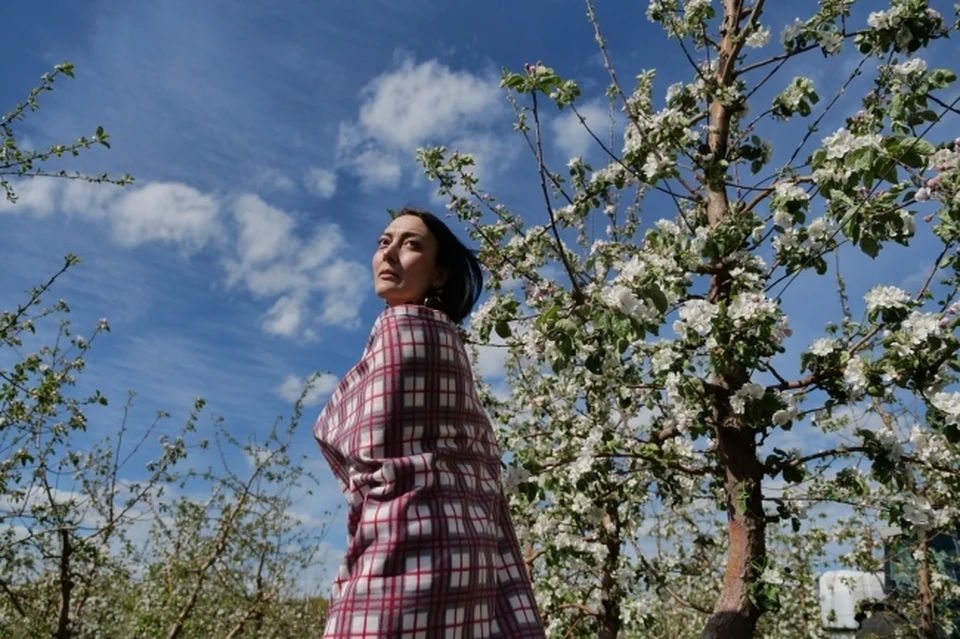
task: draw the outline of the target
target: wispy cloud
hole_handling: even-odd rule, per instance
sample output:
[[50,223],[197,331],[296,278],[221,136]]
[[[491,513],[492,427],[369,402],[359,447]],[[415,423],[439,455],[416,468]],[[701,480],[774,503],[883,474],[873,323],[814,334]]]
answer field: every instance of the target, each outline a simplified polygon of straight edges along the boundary
[[[339,381],[337,376],[330,374],[321,374],[314,380],[312,385],[303,398],[303,404],[307,407],[314,407],[321,403],[336,387]],[[303,394],[307,381],[294,374],[289,374],[276,389],[280,397],[289,402],[296,402]]]
[[263,169],[255,174],[253,181],[253,185],[258,192],[276,192],[291,193],[295,191],[297,186],[293,179],[287,175],[276,169]]
[[242,284],[255,298],[272,301],[260,322],[265,331],[275,335],[316,337],[311,326],[357,326],[360,304],[368,291],[368,267],[345,257],[346,245],[338,224],[320,223],[306,239],[296,219],[289,213],[271,205],[255,194],[243,194],[231,200],[177,183],[152,183],[126,188],[49,180],[23,182],[22,199],[14,206],[7,205],[0,212],[32,213],[41,217],[61,213],[104,224],[117,245],[130,248],[149,243],[164,243],[189,256],[210,245],[221,257],[227,287]]

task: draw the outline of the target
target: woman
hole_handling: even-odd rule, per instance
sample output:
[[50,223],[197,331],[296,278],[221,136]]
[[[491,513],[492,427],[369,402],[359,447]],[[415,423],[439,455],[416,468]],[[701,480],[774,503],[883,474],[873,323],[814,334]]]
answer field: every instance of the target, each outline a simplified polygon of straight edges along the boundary
[[490,424],[478,400],[468,359],[456,327],[469,313],[479,297],[483,277],[477,259],[438,218],[426,212],[404,208],[382,234],[373,261],[375,290],[387,306],[375,323],[361,360],[343,379],[314,426],[314,433],[349,502],[347,553],[333,586],[324,639],[431,639],[542,638],[545,634],[499,480],[501,454]]

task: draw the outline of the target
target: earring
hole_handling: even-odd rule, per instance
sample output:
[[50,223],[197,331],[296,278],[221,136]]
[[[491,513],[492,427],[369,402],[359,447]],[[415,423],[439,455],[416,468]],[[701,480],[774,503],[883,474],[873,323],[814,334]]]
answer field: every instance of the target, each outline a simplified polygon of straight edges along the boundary
[[432,287],[424,301],[424,305],[435,310],[442,310],[442,289],[436,289]]

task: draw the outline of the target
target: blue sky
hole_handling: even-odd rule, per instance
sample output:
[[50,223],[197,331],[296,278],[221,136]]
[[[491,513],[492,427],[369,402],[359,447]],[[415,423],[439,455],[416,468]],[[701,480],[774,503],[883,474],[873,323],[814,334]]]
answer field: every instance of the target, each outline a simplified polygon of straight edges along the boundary
[[[111,134],[113,151],[94,151],[70,163],[73,169],[134,174],[137,184],[119,191],[44,180],[20,185],[21,203],[0,208],[0,297],[5,308],[22,299],[18,294],[56,271],[65,252],[76,252],[85,262],[66,276],[53,294],[69,300],[80,333],[105,316],[114,330],[90,354],[86,383],[102,389],[118,406],[129,388],[139,392],[136,415],[146,424],[158,408],[172,412],[174,427],[199,395],[239,433],[263,433],[277,414],[287,413],[303,379],[316,370],[333,374],[319,385],[325,391],[356,361],[380,305],[370,286],[369,257],[388,209],[408,204],[442,208],[414,161],[415,148],[437,142],[477,154],[483,185],[539,224],[542,207],[522,140],[511,132],[511,114],[497,86],[500,68],[542,60],[585,88],[586,111],[601,118],[605,77],[581,1],[549,0],[529,4],[367,0],[363,2],[139,0],[33,0],[6,11],[0,73],[0,108],[12,108],[51,66],[67,59],[76,65],[77,80],[59,82],[19,133],[34,146],[70,141],[102,124]],[[672,82],[691,77],[681,51],[645,18],[646,3],[599,3],[598,14],[623,83],[645,68],[658,68],[658,95]],[[825,320],[824,287],[832,298],[833,283],[806,278],[795,285],[787,302],[798,338],[809,344]],[[871,267],[869,277],[853,277],[852,289],[913,279],[929,257],[910,250]],[[566,114],[549,115],[550,159],[558,168],[575,152],[599,158]],[[833,73],[849,56],[829,66],[816,54],[784,70],[779,89],[798,71],[834,89],[844,78]],[[339,494],[317,453],[316,466],[326,488],[301,508],[319,513],[340,503]],[[814,9],[812,1],[766,17],[774,32],[773,51],[783,24]],[[324,396],[312,397],[299,439],[305,453],[318,452],[308,430]],[[117,412],[105,411],[92,430],[105,434],[115,427]],[[498,358],[487,352],[480,368],[496,382]],[[826,136],[856,104],[852,100],[823,126]],[[330,538],[336,554],[343,540],[339,515]],[[952,15],[949,2],[933,2],[946,16]],[[936,54],[944,61],[954,45],[943,45]]]

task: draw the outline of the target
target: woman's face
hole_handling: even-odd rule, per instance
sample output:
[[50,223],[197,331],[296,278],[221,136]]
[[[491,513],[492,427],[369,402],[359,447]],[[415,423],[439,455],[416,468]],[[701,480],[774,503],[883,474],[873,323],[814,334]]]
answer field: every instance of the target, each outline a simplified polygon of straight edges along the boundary
[[394,219],[379,238],[378,249],[373,257],[372,263],[376,294],[391,306],[410,302],[417,303],[423,302],[431,288],[439,288],[443,282],[443,274],[436,266],[437,241],[420,218],[414,215],[404,215]]

